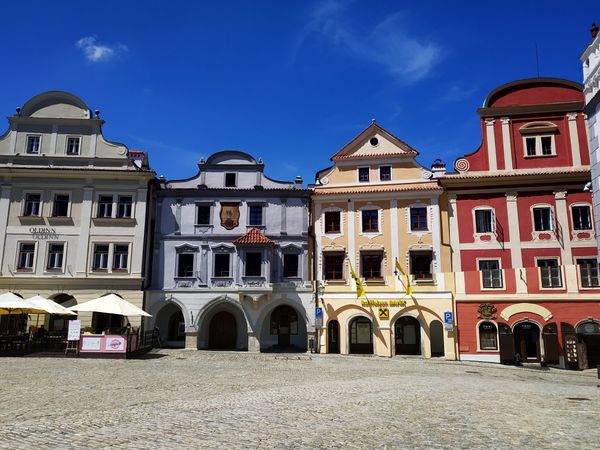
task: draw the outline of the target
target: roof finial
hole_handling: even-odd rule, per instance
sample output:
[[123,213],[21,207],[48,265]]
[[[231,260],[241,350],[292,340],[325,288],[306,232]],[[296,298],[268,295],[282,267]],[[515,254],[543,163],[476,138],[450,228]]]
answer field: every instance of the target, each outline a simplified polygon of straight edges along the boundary
[[372,118],[371,121],[372,124],[375,124],[376,123],[376,119],[374,118]]
[[594,39],[595,39],[600,29],[596,24],[597,23],[593,22],[591,27],[590,32],[593,40]]

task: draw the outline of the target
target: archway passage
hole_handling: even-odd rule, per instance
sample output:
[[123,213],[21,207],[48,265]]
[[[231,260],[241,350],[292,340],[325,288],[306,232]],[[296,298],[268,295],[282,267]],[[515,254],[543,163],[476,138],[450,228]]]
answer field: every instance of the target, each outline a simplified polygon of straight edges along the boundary
[[[68,329],[68,324],[70,320],[76,320],[78,316],[74,315],[65,316],[61,315],[55,315],[53,314],[48,316],[47,330],[50,332],[62,333],[66,336]],[[52,297],[51,299],[55,302],[66,308],[76,305],[77,303],[74,297],[70,295],[66,294],[59,294]]]
[[226,311],[220,311],[215,314],[210,321],[209,330],[209,349],[222,350],[235,350],[237,341],[237,323],[234,315]]
[[373,330],[372,323],[367,317],[357,317],[351,321],[349,327],[350,334],[349,351],[350,354],[373,354]]
[[443,327],[442,323],[438,320],[433,320],[430,325],[430,332],[431,354],[432,357],[440,357],[444,356],[444,334]]
[[265,318],[262,322],[260,341],[260,350],[268,352],[307,352],[307,329],[305,316],[299,310],[292,306],[287,304],[276,306],[272,311],[266,313]]
[[583,364],[584,367],[590,368],[594,368],[600,365],[600,327],[598,323],[590,321],[577,325],[577,333],[578,341],[583,345],[582,352],[587,364]]
[[420,324],[418,320],[409,316],[403,316],[398,319],[395,324],[395,351],[397,355],[421,355],[421,341]]
[[535,323],[529,322],[521,322],[516,325],[513,330],[515,346],[515,352],[519,354],[521,362],[540,362],[540,329]]
[[173,303],[169,303],[159,310],[156,318],[155,325],[158,329],[158,332],[160,336],[160,344],[162,347],[181,348],[185,346],[185,323],[183,314],[179,306]]
[[328,322],[327,332],[328,344],[327,349],[330,354],[340,354],[339,331],[339,322],[336,320],[332,320]]

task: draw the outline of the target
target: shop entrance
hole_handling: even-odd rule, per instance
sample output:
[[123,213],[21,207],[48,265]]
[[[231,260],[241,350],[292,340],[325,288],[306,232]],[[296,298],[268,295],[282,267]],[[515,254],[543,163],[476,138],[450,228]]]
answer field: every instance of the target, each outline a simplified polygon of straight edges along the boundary
[[395,347],[396,355],[421,355],[421,343],[420,324],[418,320],[409,316],[405,316],[398,319],[395,324]]
[[373,354],[372,322],[367,317],[355,317],[350,323],[349,329],[350,333],[349,352],[351,354]]
[[235,317],[230,313],[226,311],[220,311],[213,316],[210,322],[209,329],[209,349],[222,350],[235,350],[237,338],[237,323]]
[[273,310],[271,314],[271,334],[277,335],[277,349],[282,350],[286,350],[292,348],[290,336],[294,335],[298,335],[298,315],[295,309],[287,305],[281,305]]
[[431,357],[440,357],[444,356],[444,336],[443,325],[439,320],[435,320],[430,323],[430,331],[431,353]]
[[538,326],[531,322],[521,322],[516,325],[513,330],[515,346],[515,352],[519,353],[521,362],[540,362],[540,330]]
[[585,322],[577,326],[577,334],[578,340],[582,345],[582,351],[585,355],[587,362],[587,368],[594,368],[598,365],[600,365],[600,327],[598,323],[588,321],[590,322]]
[[328,340],[328,353],[336,354],[340,353],[339,336],[339,322],[336,320],[331,320],[328,324],[327,332]]
[[544,359],[547,364],[559,364],[559,349],[558,332],[558,328],[556,323],[551,323],[544,326],[542,333],[542,337],[544,345]]

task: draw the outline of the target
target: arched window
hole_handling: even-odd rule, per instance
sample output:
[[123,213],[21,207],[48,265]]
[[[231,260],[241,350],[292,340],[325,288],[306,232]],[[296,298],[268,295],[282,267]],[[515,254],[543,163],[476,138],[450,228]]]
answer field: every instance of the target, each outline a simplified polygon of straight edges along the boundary
[[498,350],[497,335],[497,326],[492,322],[487,321],[479,323],[479,336],[480,350]]

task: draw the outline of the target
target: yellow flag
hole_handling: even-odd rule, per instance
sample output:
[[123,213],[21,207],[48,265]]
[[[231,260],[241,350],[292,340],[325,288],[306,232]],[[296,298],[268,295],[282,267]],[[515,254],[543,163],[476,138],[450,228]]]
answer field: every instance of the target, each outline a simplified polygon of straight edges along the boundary
[[363,296],[365,296],[365,292],[362,280],[359,279],[356,275],[350,262],[350,260],[348,260],[350,268],[351,275],[354,280],[356,283],[357,294],[357,298],[359,298]]
[[401,276],[405,276],[407,281],[405,286],[407,295],[412,295],[413,293],[412,287],[410,281],[410,275],[407,275],[403,269],[402,268],[398,260],[396,258],[395,266],[398,271],[403,275]]

